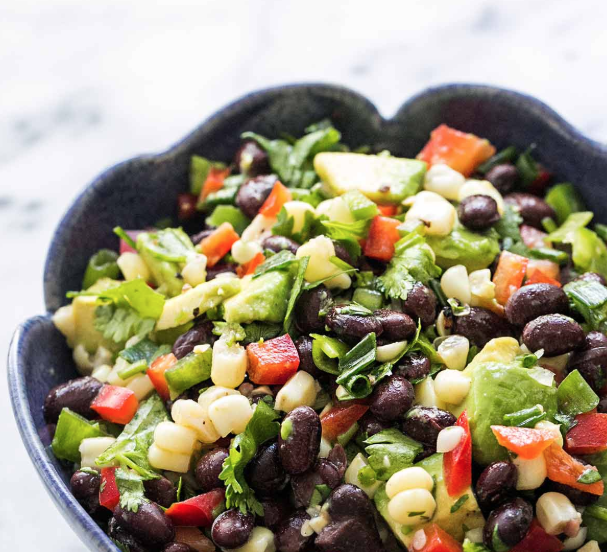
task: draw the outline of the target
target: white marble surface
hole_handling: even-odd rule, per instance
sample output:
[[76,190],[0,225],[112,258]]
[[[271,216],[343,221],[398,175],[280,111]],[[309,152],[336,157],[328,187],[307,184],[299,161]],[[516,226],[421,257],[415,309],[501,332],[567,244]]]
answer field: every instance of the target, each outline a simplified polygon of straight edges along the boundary
[[[0,319],[0,354],[4,359],[12,330],[21,319],[42,312],[41,270],[50,234],[75,194],[102,169],[132,155],[166,148],[217,108],[248,91],[265,86],[298,81],[328,81],[345,84],[369,96],[386,115],[392,113],[405,98],[427,86],[451,81],[492,83],[528,92],[544,100],[591,137],[607,142],[605,95],[607,56],[607,3],[603,0],[454,0],[347,1],[343,0],[172,1],[119,0],[102,2],[74,0],[1,0],[0,7],[0,287],[3,291],[3,313]],[[84,549],[46,496],[20,443],[8,403],[4,376],[0,380],[0,541],[2,550],[72,552]]]

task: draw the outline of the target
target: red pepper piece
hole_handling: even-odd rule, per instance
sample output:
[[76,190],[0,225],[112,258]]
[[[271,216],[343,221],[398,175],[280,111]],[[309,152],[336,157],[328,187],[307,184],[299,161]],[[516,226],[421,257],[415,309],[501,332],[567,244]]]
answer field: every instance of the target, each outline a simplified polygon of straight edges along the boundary
[[463,493],[471,485],[472,479],[472,441],[468,418],[466,409],[464,410],[457,420],[456,425],[464,429],[464,435],[454,450],[444,454],[443,459],[443,471],[447,489],[449,496],[457,496]]
[[100,505],[109,509],[112,510],[118,505],[120,496],[115,477],[115,472],[116,468],[112,467],[101,469],[101,478],[99,494],[99,501]]
[[599,413],[587,413],[576,416],[577,424],[569,430],[566,436],[566,449],[570,454],[579,455],[593,454],[607,450],[607,414]]
[[249,378],[253,383],[263,385],[277,385],[284,384],[297,371],[300,361],[297,350],[290,336],[286,333],[285,335],[259,343],[252,343],[247,346],[247,351],[249,362],[248,372]]
[[108,385],[104,385],[98,395],[93,401],[91,405],[91,409],[98,413],[101,418],[105,420],[113,423],[125,425],[133,418],[138,408],[138,401],[133,391],[127,388]]
[[322,433],[324,437],[332,441],[345,432],[366,413],[369,408],[367,405],[359,404],[341,404],[333,407],[329,410],[321,417]]
[[364,255],[371,258],[386,262],[391,260],[395,252],[395,243],[401,238],[397,229],[401,222],[392,218],[381,216],[375,216],[370,226],[369,232],[364,244]]
[[225,489],[214,489],[214,490],[181,502],[174,503],[166,510],[165,514],[172,520],[175,525],[179,526],[210,527],[224,499],[225,493]]

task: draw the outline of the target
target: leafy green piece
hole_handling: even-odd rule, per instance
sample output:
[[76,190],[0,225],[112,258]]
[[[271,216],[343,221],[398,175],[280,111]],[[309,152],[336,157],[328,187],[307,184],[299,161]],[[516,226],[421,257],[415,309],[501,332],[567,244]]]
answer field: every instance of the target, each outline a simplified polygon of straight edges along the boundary
[[195,255],[195,250],[190,238],[181,228],[168,228],[166,229],[147,233],[148,237],[146,247],[152,256],[160,260],[177,263],[185,263],[191,256]]
[[321,219],[321,223],[325,230],[327,236],[333,239],[349,239],[353,237],[360,239],[364,238],[368,234],[369,220],[367,219],[363,220],[359,220],[349,223]]
[[174,365],[165,372],[165,378],[170,388],[174,393],[179,394],[194,386],[210,378],[211,374],[212,354],[212,348],[208,347],[204,352],[192,352],[182,358]]
[[464,264],[469,272],[488,267],[493,261],[500,251],[497,232],[491,229],[482,233],[469,231],[462,226],[456,226],[448,236],[428,236],[426,240],[436,255],[436,264],[443,269],[460,264]]
[[310,334],[313,340],[312,349],[312,354],[314,363],[319,370],[336,375],[340,373],[339,366],[339,359],[348,353],[349,348],[347,344],[335,338],[319,334]]
[[353,294],[353,301],[372,311],[379,309],[383,303],[383,295],[379,292],[372,289],[362,288],[356,288]]
[[556,413],[553,417],[555,421],[560,425],[560,429],[563,439],[565,439],[567,432],[578,424],[578,423],[574,416],[565,414]]
[[378,278],[377,287],[390,298],[404,300],[417,281],[427,285],[431,279],[439,277],[442,271],[434,262],[431,250],[427,247],[423,238],[418,235],[405,237],[396,244],[394,257],[390,262],[385,273]]
[[452,505],[450,509],[450,513],[454,513],[458,511],[469,498],[470,498],[468,494],[464,494]]
[[530,249],[527,256],[533,259],[538,259],[549,260],[558,264],[563,265],[567,264],[569,260],[569,255],[564,251],[557,250],[551,248],[544,247],[540,248]]
[[376,336],[373,331],[364,337],[361,341],[340,358],[339,363],[340,374],[335,381],[339,384],[347,383],[351,377],[362,372],[366,368],[376,360]]
[[298,232],[294,232],[295,221],[294,217],[289,215],[284,207],[282,207],[277,217],[277,221],[272,228],[272,233],[275,235],[280,235],[293,240],[301,244],[309,240],[316,231],[317,219],[313,211],[307,210],[304,214],[304,222],[302,228]]
[[244,513],[251,511],[258,515],[263,515],[263,507],[256,499],[254,493],[246,481],[244,475],[245,468],[255,455],[259,446],[265,442],[277,436],[280,430],[280,424],[276,421],[279,417],[278,413],[264,401],[259,401],[255,410],[243,433],[238,434],[233,440],[230,446],[229,455],[223,463],[223,468],[219,477],[226,484],[226,508],[238,508]]
[[520,232],[520,227],[523,221],[522,217],[518,211],[511,204],[506,204],[504,207],[504,211],[502,216],[498,222],[493,227],[502,239],[509,239],[514,243],[521,242],[522,240]]
[[117,486],[120,494],[120,505],[122,508],[136,513],[140,505],[148,501],[144,495],[144,487],[142,477],[136,472],[126,470],[119,468],[114,471]]
[[[129,363],[134,363],[141,360],[145,360],[147,364],[151,363],[153,359],[159,356],[158,351],[159,347],[158,344],[146,338],[140,341],[134,345],[121,351],[118,355]],[[165,354],[163,351],[159,354]]]
[[305,278],[305,272],[306,272],[310,257],[308,256],[299,259],[297,266],[297,272],[295,276],[288,303],[283,326],[284,332],[291,334],[294,332],[293,323],[294,309],[298,299],[303,289]]
[[590,467],[581,474],[577,480],[578,483],[587,484],[592,484],[602,480],[601,475],[596,469]]
[[215,161],[211,161],[203,157],[197,155],[193,155],[190,159],[189,181],[190,183],[190,192],[195,195],[200,195],[204,184],[211,169],[211,168],[224,169],[226,164]]
[[145,359],[141,359],[118,370],[117,374],[122,380],[126,380],[135,375],[140,373],[144,373],[147,369],[147,363]]
[[557,391],[558,408],[561,413],[572,416],[584,413],[594,409],[599,404],[599,398],[581,375],[578,370],[572,370],[560,384]]
[[123,343],[133,336],[143,337],[149,334],[155,328],[155,319],[151,318],[142,318],[134,309],[127,307],[118,307],[111,305],[99,305],[95,311],[95,328],[103,334],[104,338],[119,343]]
[[576,269],[581,272],[596,272],[607,277],[607,247],[601,238],[594,232],[586,228],[580,228],[573,233],[572,246],[572,260]]
[[132,248],[136,250],[136,243],[131,237],[122,227],[118,226],[117,226],[113,228],[113,232],[128,245]]
[[254,139],[268,154],[270,166],[284,184],[293,187],[309,188],[316,182],[317,178],[312,165],[313,156],[322,151],[331,151],[339,142],[341,135],[333,126],[309,132],[292,145],[285,140],[280,139],[270,140],[252,132],[247,132],[242,135],[243,139]]
[[520,155],[516,163],[516,164],[523,186],[527,187],[533,183],[540,175],[540,170],[537,163],[530,154],[534,146],[533,146]]
[[570,302],[575,310],[583,317],[591,330],[607,331],[607,288],[596,282],[578,280],[566,284],[563,288],[568,297]]
[[539,422],[545,419],[547,415],[542,406],[538,404],[532,407],[524,409],[504,415],[504,425],[511,426],[532,428]]
[[283,250],[270,257],[257,267],[254,272],[253,279],[275,270],[284,270],[289,269],[292,264],[297,262],[297,259],[294,254],[287,250]]
[[584,211],[585,207],[584,203],[574,186],[569,183],[562,183],[554,186],[549,189],[545,197],[545,201],[555,210],[557,217],[557,224],[562,225],[571,213]]
[[226,222],[230,223],[236,232],[240,235],[249,225],[251,221],[240,209],[232,205],[218,205],[213,211],[211,215],[206,218],[206,224],[213,227],[217,227]]
[[277,323],[253,322],[242,326],[245,331],[245,337],[243,341],[243,344],[255,343],[261,340],[266,340],[271,339],[281,334],[282,324]]
[[368,220],[374,218],[378,213],[377,205],[358,190],[351,190],[341,196],[346,203],[350,211],[356,220]]
[[97,282],[101,278],[117,279],[120,275],[120,270],[117,263],[118,255],[116,252],[108,249],[101,249],[90,258],[84,276],[82,285],[83,289],[87,289]]
[[394,427],[377,433],[364,441],[369,464],[376,474],[377,479],[381,481],[387,481],[391,475],[402,469],[412,466],[415,458],[422,451],[423,446],[416,441],[406,436]]
[[483,545],[483,544],[471,542],[469,539],[465,539],[463,543],[463,552],[491,552],[490,549]]
[[[204,200],[200,201],[197,205],[197,209],[205,212],[209,212],[216,207],[220,205],[234,205],[239,186],[227,186],[227,179],[225,179],[223,187],[215,192],[212,192],[206,196]],[[235,175],[239,177],[243,175]]]
[[97,422],[91,422],[68,408],[63,408],[60,414],[51,446],[54,454],[57,458],[74,462],[79,462],[81,457],[79,450],[80,443],[85,439],[103,436],[104,433]]
[[158,424],[169,419],[167,412],[161,399],[157,394],[153,394],[149,399],[141,403],[133,419],[126,425],[114,444],[113,444],[97,458],[96,463],[100,466],[107,466],[116,461],[123,467],[134,469],[143,479],[153,479],[158,477],[148,462],[148,450],[154,440],[154,432]]
[[589,224],[593,217],[593,213],[589,211],[585,211],[581,212],[577,212],[570,214],[561,226],[555,231],[550,233],[546,238],[549,241],[555,243],[570,243],[573,241],[575,232],[581,228],[585,227]]
[[518,149],[514,146],[509,146],[499,152],[477,167],[476,171],[485,174],[492,168],[497,165],[514,161],[518,154]]
[[228,323],[220,321],[213,322],[214,327],[212,331],[213,335],[222,336],[226,343],[230,346],[239,341],[243,341],[246,337],[246,333],[245,329],[242,325],[235,323]]

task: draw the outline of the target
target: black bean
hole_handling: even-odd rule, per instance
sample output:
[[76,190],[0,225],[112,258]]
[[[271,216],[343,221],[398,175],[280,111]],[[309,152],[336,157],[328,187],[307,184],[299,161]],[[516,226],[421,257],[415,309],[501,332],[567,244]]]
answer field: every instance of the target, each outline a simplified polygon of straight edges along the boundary
[[194,550],[188,545],[184,543],[174,542],[165,546],[162,550],[162,552],[194,552]]
[[211,531],[211,536],[213,541],[218,547],[230,549],[237,548],[244,545],[248,540],[254,527],[254,520],[253,515],[249,513],[245,514],[238,509],[231,509],[222,513],[214,520]]
[[381,324],[383,329],[382,336],[388,340],[399,341],[405,340],[415,334],[417,328],[416,324],[410,316],[404,313],[398,311],[387,309],[377,309],[374,314]]
[[93,516],[100,514],[111,513],[105,508],[99,505],[99,499],[100,476],[98,472],[93,473],[77,470],[72,476],[70,480],[70,485],[71,491],[74,496],[88,513]]
[[436,296],[432,290],[420,283],[416,283],[408,293],[406,299],[402,305],[403,311],[415,320],[420,319],[423,327],[429,326],[433,324],[436,317],[437,301]]
[[585,281],[598,283],[604,286],[607,286],[607,282],[604,277],[600,274],[593,272],[587,272],[575,278],[575,281]]
[[437,438],[440,431],[455,424],[456,418],[450,412],[434,407],[415,406],[406,415],[402,426],[404,432],[412,438],[424,444],[435,447]]
[[410,353],[401,359],[396,366],[396,372],[409,380],[419,380],[425,377],[427,377],[431,369],[431,363],[429,359],[420,353]]
[[484,526],[483,537],[484,544],[493,550],[507,550],[520,542],[526,535],[530,527],[533,520],[533,508],[528,502],[520,498],[516,498],[501,505],[490,514]]
[[47,395],[44,402],[44,416],[47,423],[57,422],[59,415],[64,407],[69,409],[89,419],[97,417],[97,415],[90,407],[92,402],[97,396],[103,385],[100,381],[92,377],[87,376],[71,380],[52,388]]
[[332,489],[338,486],[345,471],[341,469],[328,459],[320,458],[317,462],[314,469],[319,473],[324,483]]
[[130,533],[119,525],[115,517],[112,517],[109,522],[108,527],[108,533],[109,537],[126,547],[131,552],[149,552],[149,548],[141,543]]
[[607,413],[607,397],[602,397],[597,406],[597,412],[600,413]]
[[201,241],[209,236],[214,232],[214,228],[207,228],[189,237],[194,245],[198,245]]
[[351,343],[355,343],[373,331],[377,336],[381,335],[383,331],[383,327],[380,320],[374,316],[363,316],[341,313],[342,308],[334,306],[330,308],[325,321],[327,326],[339,336]]
[[505,307],[505,313],[507,318],[510,323],[518,326],[523,326],[539,316],[558,313],[563,314],[567,314],[569,310],[569,304],[567,296],[561,288],[553,285],[543,283],[524,285],[509,297]]
[[270,194],[274,186],[277,181],[277,177],[273,175],[266,175],[253,178],[246,181],[240,186],[235,199],[236,204],[246,216],[252,219],[257,215],[259,210]]
[[366,523],[374,527],[374,509],[372,504],[366,493],[356,486],[351,484],[342,484],[333,490],[329,498],[329,513],[333,521],[345,521],[352,518],[357,518]]
[[545,486],[546,491],[558,492],[567,496],[572,503],[577,506],[589,506],[597,502],[600,496],[579,490],[564,484],[555,482],[547,479]]
[[375,417],[371,412],[367,412],[359,421],[359,428],[360,432],[365,433],[369,437],[373,435],[391,427],[391,424],[387,422],[384,422]]
[[337,466],[327,459],[322,458],[317,460],[312,469],[300,474],[293,475],[291,478],[291,486],[293,493],[293,502],[297,508],[305,508],[309,507],[317,486],[322,485],[326,485],[331,488],[337,487],[341,481],[344,470]]
[[251,487],[256,491],[264,495],[271,495],[283,489],[287,482],[287,475],[280,461],[277,441],[262,447],[248,466],[248,475],[247,479]]
[[305,510],[298,510],[280,524],[275,533],[275,544],[277,552],[303,552],[307,547],[312,537],[312,535],[304,536],[301,531],[302,527],[307,520],[311,519]]
[[505,461],[499,461],[491,464],[484,469],[479,478],[476,484],[475,489],[476,496],[479,504],[482,508],[488,511],[492,510],[510,498],[515,494],[518,477],[517,467],[512,463]]
[[597,392],[604,386],[607,375],[607,347],[596,347],[591,349],[573,353],[570,357],[568,363],[568,371],[578,370],[579,372],[593,390]]
[[555,356],[569,352],[580,347],[584,344],[585,334],[581,326],[571,318],[560,314],[547,314],[539,317],[530,322],[524,327],[522,335],[522,340],[529,350],[536,351],[540,349],[544,349],[544,355],[548,357]]
[[215,340],[212,333],[213,325],[211,321],[205,320],[194,325],[193,327],[177,338],[172,348],[172,352],[178,360],[191,353],[196,345],[203,344],[212,344]]
[[370,410],[379,420],[387,422],[393,421],[399,418],[403,415],[411,408],[415,395],[412,384],[404,377],[400,375],[393,375],[378,384],[371,395]]
[[223,463],[229,454],[226,448],[219,447],[212,450],[203,455],[199,460],[195,469],[195,477],[203,492],[208,492],[216,488],[222,488],[225,484],[218,478],[223,468]]
[[334,247],[335,251],[335,255],[341,260],[346,263],[352,266],[356,263],[347,249],[338,241],[332,240]]
[[279,439],[279,451],[281,463],[288,474],[301,474],[312,467],[320,450],[321,428],[320,417],[311,407],[301,406],[288,413],[282,423]]
[[545,218],[550,218],[556,220],[556,214],[553,208],[542,199],[531,194],[517,192],[505,196],[504,200],[508,204],[518,208],[524,223],[539,229],[543,231],[542,220]]
[[345,450],[342,445],[336,444],[331,450],[327,456],[327,460],[331,462],[335,466],[338,471],[340,478],[344,476],[347,466],[347,456]]
[[498,190],[501,195],[505,195],[511,193],[516,187],[519,180],[519,176],[517,168],[512,163],[504,163],[495,166],[488,171],[485,175],[485,179],[492,183],[494,187]]
[[607,347],[607,336],[601,332],[597,331],[591,331],[586,335],[585,342],[585,349],[591,349],[601,347]]
[[322,286],[303,292],[295,305],[294,314],[295,323],[298,330],[303,333],[312,333],[324,330],[326,312],[332,301],[332,297],[331,293],[326,287]]
[[376,530],[371,530],[368,524],[356,518],[337,522],[332,522],[327,525],[316,538],[315,543],[315,550],[322,552],[383,552],[383,548]]
[[236,273],[237,264],[232,263],[221,262],[216,264],[212,267],[207,267],[207,275],[206,280],[209,281],[215,279],[218,275],[228,273]]
[[323,374],[316,366],[313,360],[312,352],[313,342],[311,338],[307,336],[300,336],[295,342],[296,349],[297,349],[300,361],[299,369],[309,373],[311,375],[316,378],[317,378]]
[[461,316],[454,317],[453,333],[461,335],[469,339],[471,344],[481,348],[490,340],[499,337],[510,337],[514,335],[514,330],[511,325],[507,321],[491,311],[478,307],[471,307],[469,314]]
[[167,517],[159,506],[152,502],[145,502],[140,504],[136,512],[123,508],[119,504],[114,510],[114,517],[118,525],[125,531],[129,533],[138,541],[144,545],[159,547],[174,540],[175,534],[175,530],[171,519]]
[[175,485],[165,477],[160,477],[160,478],[144,481],[145,495],[147,498],[165,508],[167,508],[176,501],[177,491]]
[[475,231],[481,231],[489,228],[500,220],[500,216],[495,199],[486,195],[474,195],[464,198],[458,207],[457,211],[460,222],[466,227]]
[[262,243],[262,248],[268,250],[272,251],[276,253],[285,250],[289,251],[294,254],[296,253],[299,247],[298,243],[286,237],[278,235],[273,235],[265,238]]
[[263,508],[264,514],[261,520],[264,526],[274,531],[290,514],[292,510],[291,502],[284,496],[279,495],[270,498],[262,499],[261,502]]
[[240,173],[255,176],[270,173],[270,167],[268,154],[258,143],[251,139],[243,140],[243,142],[237,151],[234,158],[234,163]]

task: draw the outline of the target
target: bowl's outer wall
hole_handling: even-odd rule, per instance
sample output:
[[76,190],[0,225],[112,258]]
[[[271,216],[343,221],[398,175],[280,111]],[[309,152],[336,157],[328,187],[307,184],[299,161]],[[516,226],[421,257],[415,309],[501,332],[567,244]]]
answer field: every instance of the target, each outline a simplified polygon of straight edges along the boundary
[[[299,136],[308,124],[329,117],[342,132],[344,142],[354,147],[368,143],[379,149],[389,149],[394,155],[414,157],[427,140],[431,130],[442,123],[489,138],[499,148],[513,144],[524,150],[531,143],[537,143],[536,157],[557,174],[558,179],[574,181],[600,221],[606,218],[599,206],[607,206],[607,189],[601,186],[607,167],[607,148],[585,138],[541,102],[514,92],[476,85],[451,85],[429,90],[409,100],[390,121],[384,120],[373,105],[359,94],[340,87],[327,85],[296,85],[272,89],[252,94],[229,105],[164,154],[142,156],[112,167],[87,187],[63,218],[51,243],[44,274],[45,303],[49,313],[66,303],[65,292],[80,289],[82,276],[90,255],[102,247],[116,248],[118,242],[112,230],[117,224],[127,229],[149,227],[162,218],[175,215],[176,194],[187,190],[189,162],[191,154],[199,154],[212,159],[230,161],[239,144],[239,135],[248,129],[270,137],[277,137],[284,133]],[[16,333],[9,356],[9,382],[16,418],[24,441],[42,479],[61,511],[92,550],[115,551],[113,545],[71,496],[66,485],[70,473],[50,453],[42,411],[44,398],[51,387],[76,376],[70,353],[63,338],[47,316],[28,320]]]

